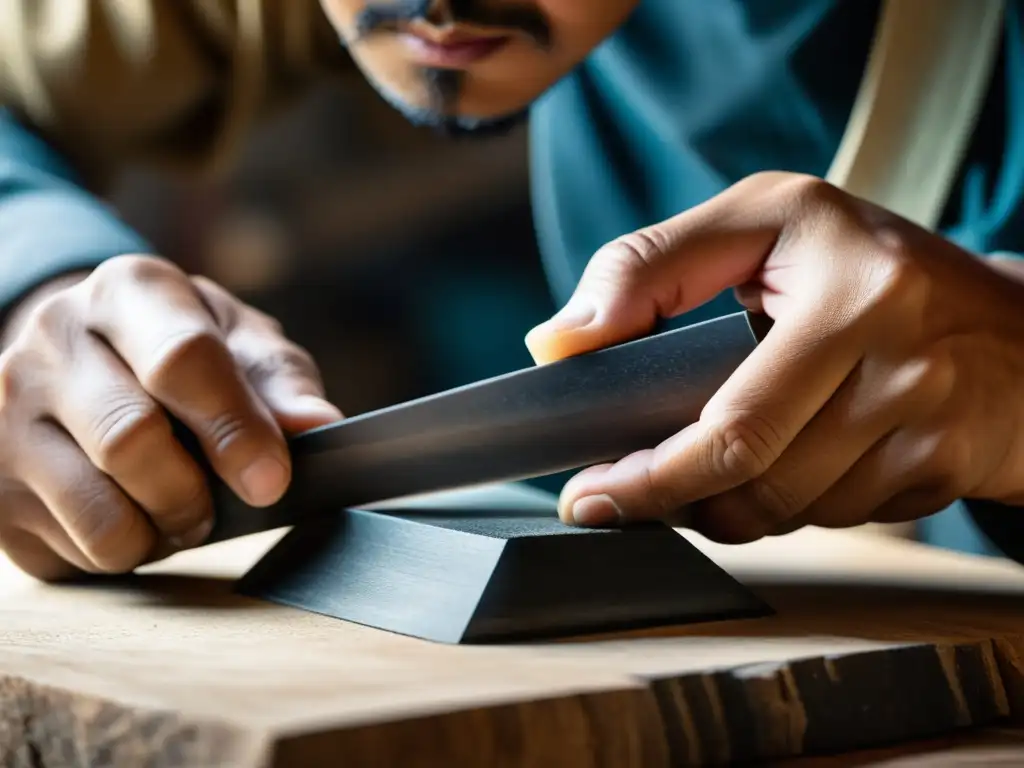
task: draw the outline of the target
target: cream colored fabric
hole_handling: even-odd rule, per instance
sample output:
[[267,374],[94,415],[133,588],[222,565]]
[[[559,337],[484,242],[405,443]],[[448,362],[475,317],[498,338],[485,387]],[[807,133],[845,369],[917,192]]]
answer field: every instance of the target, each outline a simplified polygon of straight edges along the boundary
[[[827,178],[838,187],[895,212],[928,229],[936,229],[986,93],[999,44],[1004,10],[1004,0],[886,0],[867,67],[845,132]],[[916,526],[913,522],[891,525],[867,524],[861,529],[877,535],[914,538]]]
[[1004,9],[1004,0],[886,0],[865,75],[844,136],[827,178],[834,184],[932,230],[937,225],[985,95],[999,43]]

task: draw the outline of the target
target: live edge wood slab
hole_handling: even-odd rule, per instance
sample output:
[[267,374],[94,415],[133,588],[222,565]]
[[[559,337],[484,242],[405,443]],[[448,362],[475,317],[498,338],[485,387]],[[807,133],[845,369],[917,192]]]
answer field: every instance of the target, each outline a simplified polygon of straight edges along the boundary
[[810,530],[738,547],[718,546],[687,532],[682,535],[778,611],[771,617],[519,645],[459,646],[424,641],[237,595],[233,584],[282,536],[278,532],[232,540],[176,556],[134,577],[100,585],[51,587],[31,581],[0,561],[0,766],[465,766],[652,767],[797,757],[945,736],[970,727],[1020,722],[1024,714],[1024,569],[1009,562],[938,551],[918,544],[859,533]]

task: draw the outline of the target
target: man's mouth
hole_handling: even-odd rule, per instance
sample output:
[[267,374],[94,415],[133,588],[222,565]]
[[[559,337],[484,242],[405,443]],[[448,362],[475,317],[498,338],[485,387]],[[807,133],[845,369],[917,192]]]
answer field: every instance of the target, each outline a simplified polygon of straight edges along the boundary
[[410,52],[417,63],[423,66],[443,68],[461,68],[478,62],[496,53],[507,45],[513,39],[508,35],[484,35],[473,32],[455,30],[445,31],[411,25],[399,32],[399,37]]

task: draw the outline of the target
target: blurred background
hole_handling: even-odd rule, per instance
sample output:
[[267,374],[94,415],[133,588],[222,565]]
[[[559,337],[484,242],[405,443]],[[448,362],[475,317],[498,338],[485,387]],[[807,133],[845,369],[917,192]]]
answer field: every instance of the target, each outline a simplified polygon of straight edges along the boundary
[[190,183],[137,173],[125,180],[114,199],[127,221],[188,270],[203,273],[282,321],[290,336],[308,348],[320,361],[331,398],[349,415],[532,364],[521,339],[531,325],[544,319],[553,309],[536,250],[529,207],[525,133],[521,130],[502,138],[451,140],[411,126],[361,81],[327,85],[256,132],[231,176],[215,183]]

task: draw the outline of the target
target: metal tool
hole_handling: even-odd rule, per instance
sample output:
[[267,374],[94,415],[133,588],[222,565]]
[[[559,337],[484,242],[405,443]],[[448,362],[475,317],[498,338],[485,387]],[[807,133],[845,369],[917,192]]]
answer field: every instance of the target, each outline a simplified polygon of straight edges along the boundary
[[[292,437],[293,477],[288,493],[272,507],[254,508],[245,503],[210,472],[217,521],[208,543],[286,526],[326,513],[411,496],[471,486],[533,478],[621,458],[633,451],[652,447],[698,419],[704,405],[762,339],[770,323],[767,317],[741,312],[546,365],[529,368],[354,417]],[[194,439],[192,453],[201,459]]]

